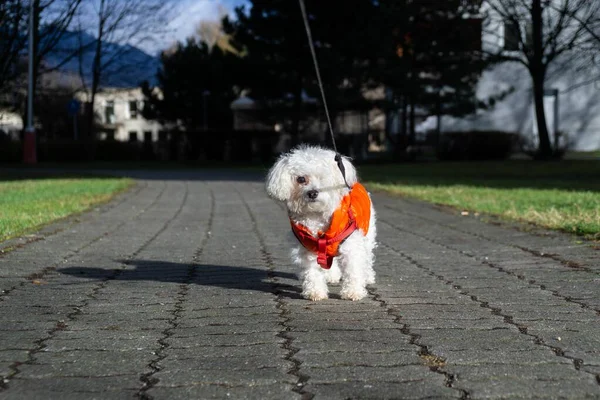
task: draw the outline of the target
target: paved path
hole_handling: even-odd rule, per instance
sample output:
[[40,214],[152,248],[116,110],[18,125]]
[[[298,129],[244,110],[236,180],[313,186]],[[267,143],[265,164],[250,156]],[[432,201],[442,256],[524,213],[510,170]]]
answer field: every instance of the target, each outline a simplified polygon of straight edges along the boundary
[[561,235],[536,236],[440,211],[424,205],[382,195],[373,196],[380,220],[376,269],[379,278],[368,299],[358,302],[341,301],[335,293],[330,300],[314,303],[301,299],[294,269],[289,265],[285,213],[266,197],[261,182],[220,173],[138,173],[139,186],[108,205],[50,229],[47,236],[0,257],[0,399],[167,399],[250,398],[254,399],[437,398],[488,398],[521,397],[600,398],[600,264],[597,251]]

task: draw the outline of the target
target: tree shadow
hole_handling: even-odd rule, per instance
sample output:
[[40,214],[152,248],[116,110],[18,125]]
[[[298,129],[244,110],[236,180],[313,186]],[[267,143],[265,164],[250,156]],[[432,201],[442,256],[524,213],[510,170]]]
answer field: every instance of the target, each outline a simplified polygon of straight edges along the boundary
[[109,269],[89,267],[71,267],[57,269],[57,272],[83,279],[130,281],[147,281],[180,284],[188,284],[245,291],[256,291],[277,294],[290,299],[301,299],[299,286],[283,282],[281,280],[298,280],[296,274],[250,267],[231,266],[208,264],[190,264],[165,261],[135,260],[119,260],[119,262],[135,268],[133,269]]
[[421,185],[445,187],[459,185],[473,187],[501,189],[524,189],[547,190],[558,189],[568,191],[587,191],[600,192],[600,162],[595,160],[570,160],[543,162],[537,162],[526,160],[508,160],[506,161],[457,161],[403,164],[394,164],[364,167],[361,171],[361,178],[368,183],[373,183],[399,185]]

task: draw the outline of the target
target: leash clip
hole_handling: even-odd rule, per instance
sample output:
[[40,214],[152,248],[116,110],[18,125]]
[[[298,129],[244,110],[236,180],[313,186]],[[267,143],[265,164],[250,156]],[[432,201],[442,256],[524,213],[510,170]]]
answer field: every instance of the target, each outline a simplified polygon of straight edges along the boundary
[[345,167],[344,167],[341,154],[336,152],[335,160],[342,174],[344,181],[345,184],[348,189],[351,189],[350,185],[347,182],[345,172]]

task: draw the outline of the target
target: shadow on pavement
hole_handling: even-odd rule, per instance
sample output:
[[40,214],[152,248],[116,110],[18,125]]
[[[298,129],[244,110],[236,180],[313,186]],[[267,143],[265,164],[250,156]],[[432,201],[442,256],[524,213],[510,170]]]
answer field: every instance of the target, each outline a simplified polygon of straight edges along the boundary
[[297,276],[291,273],[276,271],[269,271],[263,268],[233,266],[177,263],[165,261],[137,260],[126,260],[121,262],[129,266],[134,266],[134,269],[108,269],[89,267],[71,267],[58,269],[57,272],[85,279],[132,281],[149,281],[182,284],[190,284],[239,290],[259,291],[277,294],[287,298],[300,299],[300,286],[281,282],[281,280],[297,280]]

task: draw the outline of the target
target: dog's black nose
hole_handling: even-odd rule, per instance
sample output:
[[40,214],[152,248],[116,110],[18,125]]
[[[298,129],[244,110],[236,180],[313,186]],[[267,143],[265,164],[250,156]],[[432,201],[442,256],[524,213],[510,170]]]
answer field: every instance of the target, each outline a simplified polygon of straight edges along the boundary
[[312,200],[315,200],[317,197],[319,192],[316,190],[309,190],[307,193],[308,198]]

